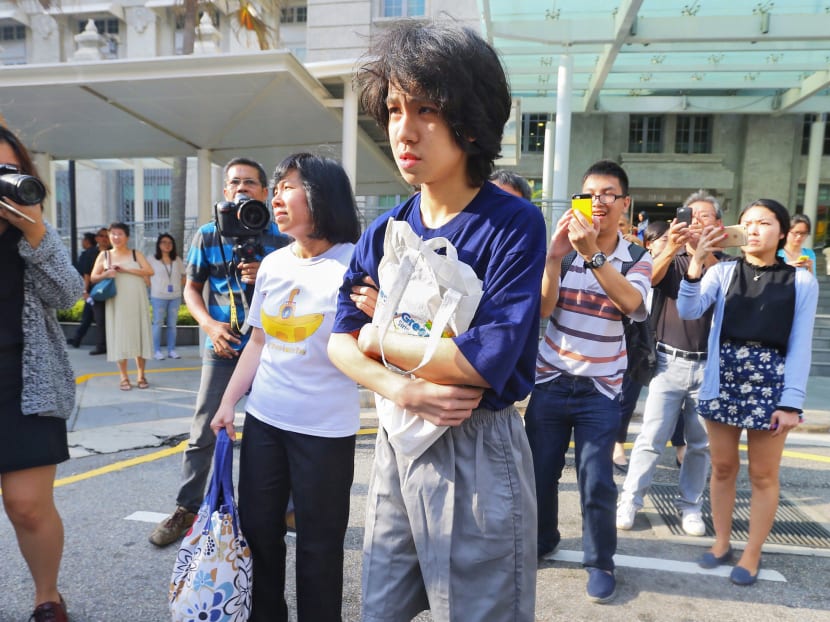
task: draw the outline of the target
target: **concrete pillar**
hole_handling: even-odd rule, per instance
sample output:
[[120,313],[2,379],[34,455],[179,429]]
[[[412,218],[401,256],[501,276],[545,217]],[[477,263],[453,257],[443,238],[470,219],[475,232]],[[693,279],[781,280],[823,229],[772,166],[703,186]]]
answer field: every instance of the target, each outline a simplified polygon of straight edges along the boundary
[[352,190],[356,191],[357,174],[356,170],[358,125],[358,107],[357,94],[352,87],[351,79],[347,77],[344,81],[344,101],[342,115],[342,152],[341,156],[342,164],[351,182]]
[[38,13],[30,18],[32,34],[31,40],[33,49],[28,53],[29,61],[34,64],[57,63],[61,61],[61,37],[59,24],[53,16],[42,13]]
[[41,180],[50,190],[47,194],[43,206],[45,220],[57,228],[58,224],[55,188],[55,173],[52,166],[52,160],[50,155],[45,153],[36,152],[31,154],[33,161]]
[[826,125],[826,113],[821,113],[811,125],[810,132],[810,137],[803,209],[803,213],[809,217],[813,225],[813,230],[803,244],[807,248],[811,248],[813,244],[813,237],[816,225],[818,192],[819,188],[820,172]]
[[154,11],[143,6],[125,7],[125,19],[127,24],[126,37],[126,46],[128,57],[132,58],[141,57],[158,57],[158,39],[157,32],[158,16]]
[[570,142],[571,130],[571,111],[573,58],[568,55],[563,55],[560,60],[557,85],[557,101],[555,147],[553,170],[552,204],[553,208],[551,224],[552,226],[570,206],[568,183]]
[[144,198],[144,168],[142,160],[135,160],[133,173],[134,213],[134,219],[136,223],[143,223],[145,219]]
[[213,206],[213,198],[211,195],[211,151],[207,149],[200,149],[197,153],[197,190],[196,194],[197,208],[197,223],[199,226],[214,219]]

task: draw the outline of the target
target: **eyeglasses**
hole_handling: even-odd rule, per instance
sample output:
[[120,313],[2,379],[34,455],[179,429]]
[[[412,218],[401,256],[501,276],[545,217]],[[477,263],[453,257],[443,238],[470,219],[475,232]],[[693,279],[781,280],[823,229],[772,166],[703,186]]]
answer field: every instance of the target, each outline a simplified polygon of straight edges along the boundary
[[591,195],[592,201],[597,200],[600,204],[607,205],[611,204],[617,200],[625,197],[628,195],[620,195],[609,193],[604,193],[597,195]]
[[797,237],[806,237],[810,233],[806,231],[796,231],[790,230],[789,232],[792,236]]
[[250,186],[257,187],[261,185],[259,181],[255,179],[251,178],[233,178],[226,181],[226,186],[230,188],[234,188],[242,186]]

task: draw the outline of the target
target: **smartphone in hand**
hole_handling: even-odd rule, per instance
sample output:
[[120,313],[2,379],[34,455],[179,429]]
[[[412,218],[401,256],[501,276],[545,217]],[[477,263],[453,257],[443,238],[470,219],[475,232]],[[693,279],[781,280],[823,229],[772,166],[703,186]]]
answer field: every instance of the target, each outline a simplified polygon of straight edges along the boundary
[[723,240],[719,241],[717,245],[722,248],[744,246],[747,242],[747,233],[745,225],[733,225],[724,227],[722,231],[726,236]]
[[690,225],[692,218],[692,209],[689,207],[679,207],[676,211],[676,221],[679,223],[683,222]]
[[582,214],[587,219],[588,223],[592,223],[592,195],[588,193],[584,194],[576,194],[572,195],[572,203],[571,205],[573,210]]

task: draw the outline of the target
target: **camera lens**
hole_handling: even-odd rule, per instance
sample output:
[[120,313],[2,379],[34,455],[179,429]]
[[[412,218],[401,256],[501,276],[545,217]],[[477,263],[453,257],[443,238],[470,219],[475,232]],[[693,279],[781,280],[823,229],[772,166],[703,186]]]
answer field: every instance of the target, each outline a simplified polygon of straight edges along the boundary
[[19,197],[22,203],[29,205],[40,203],[44,197],[44,187],[36,178],[28,176],[23,176],[19,182],[17,188]]
[[36,178],[28,175],[14,174],[0,175],[0,195],[7,196],[15,202],[26,205],[34,205],[42,202],[45,195],[45,188],[41,182]]
[[253,231],[262,231],[267,228],[270,217],[268,210],[263,203],[255,200],[249,200],[241,205],[238,212],[238,219],[241,225],[246,228]]

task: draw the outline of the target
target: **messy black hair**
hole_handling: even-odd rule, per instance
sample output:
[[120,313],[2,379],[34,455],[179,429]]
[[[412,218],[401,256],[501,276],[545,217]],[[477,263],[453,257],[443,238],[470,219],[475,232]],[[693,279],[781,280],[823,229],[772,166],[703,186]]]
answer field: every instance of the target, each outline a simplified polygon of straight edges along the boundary
[[485,182],[493,169],[493,162],[499,155],[503,130],[510,114],[512,100],[506,74],[495,50],[473,30],[431,22],[404,20],[389,28],[370,48],[367,61],[358,69],[355,79],[362,107],[384,130],[388,130],[387,96],[391,85],[410,95],[416,95],[434,103],[447,123],[457,144],[467,155],[466,171],[469,183],[477,188]]
[[587,178],[594,175],[615,177],[618,179],[623,195],[629,196],[629,182],[627,174],[619,164],[610,160],[600,160],[590,166],[583,176],[582,181],[583,185]]

